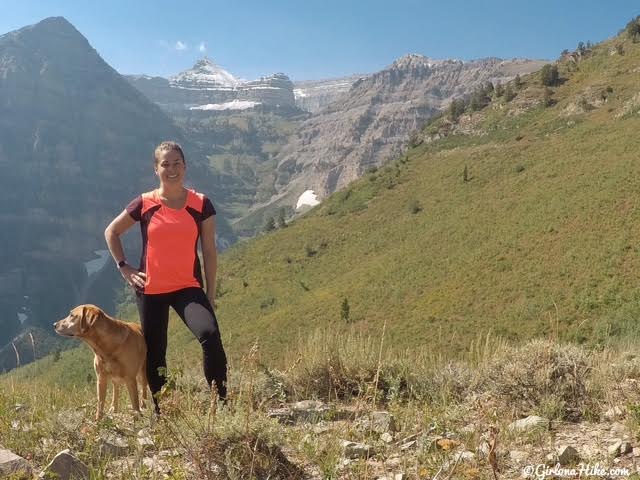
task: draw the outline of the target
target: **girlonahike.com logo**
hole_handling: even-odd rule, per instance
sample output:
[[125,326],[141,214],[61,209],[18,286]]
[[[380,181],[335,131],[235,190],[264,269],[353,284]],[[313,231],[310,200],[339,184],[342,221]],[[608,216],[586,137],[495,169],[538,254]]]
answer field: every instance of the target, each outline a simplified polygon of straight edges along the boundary
[[574,467],[563,467],[558,463],[552,466],[542,463],[536,465],[532,464],[526,466],[522,469],[522,473],[525,478],[534,478],[542,480],[548,477],[563,478],[561,477],[570,478],[601,477],[613,478],[630,477],[630,470],[626,467],[612,467],[604,466],[598,463],[593,464],[587,463],[580,463]]

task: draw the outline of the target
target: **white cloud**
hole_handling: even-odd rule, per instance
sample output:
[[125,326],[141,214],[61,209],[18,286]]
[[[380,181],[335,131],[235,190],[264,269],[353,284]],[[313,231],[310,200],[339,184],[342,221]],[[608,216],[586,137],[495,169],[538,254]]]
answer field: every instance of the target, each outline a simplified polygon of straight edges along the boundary
[[180,51],[187,50],[187,44],[181,41],[177,41],[174,47],[176,49],[174,50]]
[[198,49],[201,53],[205,53],[207,49],[204,41],[202,41],[199,45]]

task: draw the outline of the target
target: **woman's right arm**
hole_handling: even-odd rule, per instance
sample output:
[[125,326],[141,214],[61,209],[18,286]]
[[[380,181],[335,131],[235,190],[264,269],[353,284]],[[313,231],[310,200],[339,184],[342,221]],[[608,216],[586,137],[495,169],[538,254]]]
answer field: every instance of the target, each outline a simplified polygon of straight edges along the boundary
[[[122,260],[126,260],[120,236],[133,226],[136,222],[129,213],[125,209],[108,225],[104,232],[107,245],[110,252],[116,264]],[[127,264],[119,268],[121,274],[130,286],[136,289],[140,289],[144,287],[146,276],[145,272],[141,272]]]

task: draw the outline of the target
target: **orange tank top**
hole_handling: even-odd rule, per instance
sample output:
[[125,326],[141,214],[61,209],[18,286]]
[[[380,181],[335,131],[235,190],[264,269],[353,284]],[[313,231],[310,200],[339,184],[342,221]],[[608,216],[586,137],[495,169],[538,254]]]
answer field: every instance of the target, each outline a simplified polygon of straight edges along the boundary
[[202,274],[197,251],[197,243],[200,236],[201,221],[217,213],[210,200],[205,196],[192,190],[188,190],[185,205],[180,209],[172,209],[163,204],[156,190],[144,193],[132,201],[126,209],[133,219],[140,222],[142,237],[142,254],[139,269],[146,273],[145,294],[155,294],[166,293],[190,287],[203,287]]

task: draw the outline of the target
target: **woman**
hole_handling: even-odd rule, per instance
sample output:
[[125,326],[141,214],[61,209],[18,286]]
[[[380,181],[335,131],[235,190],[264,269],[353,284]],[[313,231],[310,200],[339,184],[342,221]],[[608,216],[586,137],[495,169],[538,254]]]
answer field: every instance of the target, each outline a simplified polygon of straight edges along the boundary
[[[215,210],[210,200],[203,195],[184,187],[186,164],[183,152],[179,144],[166,141],[157,146],[154,153],[154,169],[159,181],[159,189],[139,195],[112,221],[105,231],[107,245],[124,279],[136,290],[137,302],[142,328],[147,347],[147,375],[157,414],[159,411],[157,395],[165,382],[167,331],[170,305],[202,345],[204,374],[210,386],[215,381],[218,395],[223,401],[226,397],[226,384],[227,362],[214,312],[215,302],[217,260],[215,241]],[[119,237],[136,223],[140,222],[143,244],[139,270],[127,264],[120,238]],[[200,238],[206,281],[206,295],[203,289],[202,274],[197,253],[197,240]]]

